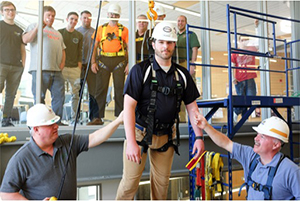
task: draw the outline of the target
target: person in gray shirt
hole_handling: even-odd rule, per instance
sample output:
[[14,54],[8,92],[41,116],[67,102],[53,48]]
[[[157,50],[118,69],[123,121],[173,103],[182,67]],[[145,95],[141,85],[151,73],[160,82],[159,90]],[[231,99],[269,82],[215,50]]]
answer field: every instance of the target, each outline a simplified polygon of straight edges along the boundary
[[[3,200],[22,200],[26,199],[33,200],[49,200],[49,198],[58,194],[62,177],[64,173],[66,161],[68,157],[68,152],[72,134],[58,135],[58,127],[57,122],[61,119],[49,107],[43,104],[37,104],[28,110],[27,119],[27,125],[30,127],[31,137],[30,141],[26,143],[13,155],[8,164],[3,178],[0,190],[0,198]],[[64,200],[76,200],[76,189],[77,181],[76,170],[77,156],[84,151],[88,151],[89,148],[97,146],[107,140],[114,132],[123,121],[123,113],[121,113],[116,120],[96,131],[88,135],[74,135],[74,138],[69,157],[69,163],[67,167],[67,172],[63,187],[59,199]]]
[[[48,89],[51,93],[51,106],[54,111],[58,116],[62,117],[63,111],[63,107],[65,96],[64,78],[61,72],[65,65],[65,49],[66,47],[63,41],[62,35],[56,30],[52,27],[55,18],[56,12],[53,7],[49,6],[45,6],[44,9],[43,24],[44,22],[43,31],[43,47],[42,70],[42,81],[41,100],[43,104],[45,101],[46,90]],[[37,62],[38,42],[37,39],[38,25],[34,23],[28,26],[23,36],[22,36],[24,43],[30,43],[30,48],[31,52],[29,73],[32,74],[32,91],[34,98],[36,104],[36,74],[38,65]]]
[[292,161],[280,152],[282,146],[288,142],[290,132],[289,127],[286,122],[278,117],[272,117],[264,120],[256,127],[251,127],[258,133],[254,139],[254,148],[231,141],[226,135],[214,129],[198,111],[196,111],[195,118],[195,123],[200,129],[204,129],[215,144],[231,153],[231,157],[242,164],[244,171],[245,184],[247,184],[248,200],[264,200],[268,199],[277,200],[285,200],[300,199],[300,168]]
[[[92,19],[91,18],[92,15],[89,11],[85,10],[81,12],[81,16],[80,18],[82,25],[75,30],[79,31],[83,36],[82,57],[82,67],[81,76],[82,82],[81,80],[82,83],[87,69],[88,61],[90,55],[92,43],[92,36],[95,31],[95,30],[92,26],[91,28],[91,23]],[[87,80],[86,78],[88,88],[89,96],[89,120],[91,121],[86,124],[89,125],[100,125],[104,123],[100,121],[99,120],[99,110],[97,102],[95,98],[96,80],[96,74],[94,74],[91,70],[91,65],[90,63],[90,68],[88,69]],[[80,86],[83,87],[85,86]]]

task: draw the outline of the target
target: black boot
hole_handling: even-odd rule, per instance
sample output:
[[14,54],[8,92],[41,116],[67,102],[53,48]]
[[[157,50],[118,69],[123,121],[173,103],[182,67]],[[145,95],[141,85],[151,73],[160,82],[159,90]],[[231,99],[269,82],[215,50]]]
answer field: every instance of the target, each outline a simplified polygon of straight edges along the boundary
[[2,121],[2,127],[14,127],[14,123],[13,125],[12,121],[10,117],[5,117],[7,118],[3,118]]

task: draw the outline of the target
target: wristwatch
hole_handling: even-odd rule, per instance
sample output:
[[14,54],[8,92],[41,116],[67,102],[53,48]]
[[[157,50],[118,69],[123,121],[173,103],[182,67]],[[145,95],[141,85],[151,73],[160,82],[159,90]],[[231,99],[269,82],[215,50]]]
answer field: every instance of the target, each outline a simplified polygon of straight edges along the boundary
[[199,140],[199,139],[204,141],[204,136],[197,136],[196,135],[195,140]]

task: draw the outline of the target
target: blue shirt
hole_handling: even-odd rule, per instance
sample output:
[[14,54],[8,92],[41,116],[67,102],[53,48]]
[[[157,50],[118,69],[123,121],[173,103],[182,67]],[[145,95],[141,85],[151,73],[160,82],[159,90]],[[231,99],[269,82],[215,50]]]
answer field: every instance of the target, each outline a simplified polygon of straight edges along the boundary
[[[65,169],[65,165],[71,137],[70,133],[58,137],[54,144],[53,156],[52,156],[40,149],[33,139],[26,143],[13,155],[8,164],[4,175],[0,190],[0,192],[11,193],[19,192],[21,189],[21,194],[29,200],[42,200],[46,197],[57,196],[60,185],[61,179]],[[66,178],[60,199],[65,200],[69,199],[76,200],[76,186],[77,188],[76,166],[77,156],[83,151],[87,151],[89,140],[88,135],[75,135],[68,165]]]
[[[285,157],[280,164],[275,175],[272,185],[272,200],[289,200],[295,197],[298,201],[300,198],[300,168],[296,164],[286,157]],[[244,171],[244,177],[247,178],[249,171],[249,166],[256,154],[252,147],[234,143],[233,146],[232,157],[241,163],[243,167]],[[263,185],[265,185],[267,181],[268,173],[271,166],[276,167],[277,164],[280,158],[283,154],[279,152],[275,155],[270,163],[263,165],[260,161],[260,157],[257,158],[259,161],[256,167],[251,176],[252,180]],[[255,191],[252,187],[249,187],[248,196],[248,200],[264,200],[264,192]]]
[[[130,71],[125,84],[124,90],[124,94],[128,95],[137,101],[137,109],[142,115],[147,116],[148,113],[147,108],[150,103],[151,91],[150,87],[152,78],[152,74],[151,70],[144,84],[144,77],[146,71],[150,65],[150,60],[146,60],[142,62],[135,65]],[[167,74],[159,65],[154,58],[153,67],[156,72],[156,77],[159,86],[167,86],[171,88],[176,88],[175,70],[177,69],[179,77],[179,81],[183,87],[182,99],[186,105],[191,103],[197,99],[200,95],[197,88],[188,71],[183,67],[173,63]],[[156,99],[156,106],[155,119],[158,119],[160,123],[173,123],[174,119],[175,119],[177,114],[176,107],[177,100],[175,95],[171,95],[167,96],[163,94],[158,92]],[[144,122],[137,120],[137,123],[141,124],[142,126],[146,126]],[[183,79],[182,73],[186,80],[186,83]]]

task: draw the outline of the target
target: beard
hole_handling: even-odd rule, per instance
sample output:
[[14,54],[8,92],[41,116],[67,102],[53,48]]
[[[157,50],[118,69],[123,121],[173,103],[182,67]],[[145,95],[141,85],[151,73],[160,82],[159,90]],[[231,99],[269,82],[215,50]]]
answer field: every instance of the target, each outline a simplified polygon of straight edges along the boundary
[[159,57],[164,60],[168,60],[168,59],[172,58],[172,57],[174,50],[169,50],[165,49],[167,50],[163,50],[161,51],[156,49],[155,51],[155,55]]

